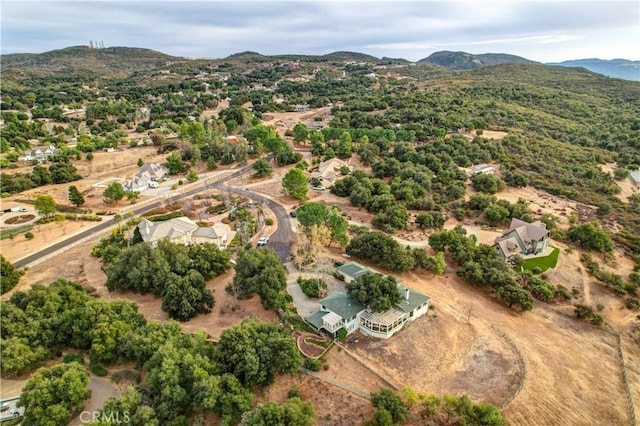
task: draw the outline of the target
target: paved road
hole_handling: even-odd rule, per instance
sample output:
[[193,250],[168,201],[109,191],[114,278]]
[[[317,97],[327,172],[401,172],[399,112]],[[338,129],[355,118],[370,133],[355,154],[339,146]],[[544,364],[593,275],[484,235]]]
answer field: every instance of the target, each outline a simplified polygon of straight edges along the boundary
[[[228,187],[225,183],[243,174],[252,169],[252,166],[247,166],[213,183],[204,185],[200,187],[174,195],[162,201],[158,201],[133,210],[132,212],[137,215],[159,207],[164,203],[170,203],[195,194],[207,189],[209,187],[220,188],[224,187],[230,191],[246,196],[256,201],[264,204],[273,210],[278,220],[278,227],[276,231],[270,239],[269,245],[276,250],[280,258],[284,261],[289,255],[291,246],[295,238],[291,229],[288,215],[284,207],[267,198],[249,191],[234,187]],[[21,268],[29,265],[42,257],[50,255],[62,249],[67,246],[94,234],[105,230],[115,225],[110,219],[57,243],[43,249],[14,263],[15,268]]]
[[248,197],[255,201],[263,204],[273,211],[276,216],[278,226],[276,230],[270,237],[268,247],[275,250],[282,262],[287,262],[291,252],[291,247],[296,238],[291,227],[291,220],[289,214],[283,206],[268,198],[263,196],[241,188],[228,186],[226,183],[229,179],[225,179],[217,182],[211,186],[221,189],[223,188],[236,194]]

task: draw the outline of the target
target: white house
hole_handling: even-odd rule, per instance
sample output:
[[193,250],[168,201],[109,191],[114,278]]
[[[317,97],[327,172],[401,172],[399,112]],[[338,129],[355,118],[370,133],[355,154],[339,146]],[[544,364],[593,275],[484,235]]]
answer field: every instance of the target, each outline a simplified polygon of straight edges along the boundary
[[[349,334],[358,331],[372,337],[387,339],[391,337],[405,326],[414,321],[428,312],[430,299],[427,295],[399,284],[398,289],[402,295],[402,300],[385,312],[375,312],[358,302],[351,299],[346,292],[336,293],[320,301],[320,310],[304,319],[318,330],[323,329],[335,336],[342,327]],[[351,262],[338,268],[347,283],[367,272],[376,272],[355,262]]]
[[155,163],[156,164],[146,164],[140,167],[136,175],[126,180],[123,186],[125,190],[129,191],[140,192],[148,189],[149,188],[153,188],[159,185],[156,183],[164,179],[168,176],[168,169],[163,165]]
[[211,227],[201,227],[186,217],[178,217],[166,221],[154,222],[144,219],[139,223],[137,227],[144,242],[150,243],[154,247],[158,241],[165,239],[174,243],[187,245],[208,243],[217,245],[220,248],[224,248],[231,233],[229,226],[224,224],[217,224]]
[[497,170],[492,166],[482,163],[484,164],[472,165],[471,168],[471,175],[480,174],[480,173],[489,174],[494,174]]
[[31,161],[36,160],[39,162],[43,162],[48,160],[56,154],[58,150],[55,146],[49,145],[48,147],[42,148],[37,148],[33,150],[27,151],[24,152],[23,156],[18,159],[24,161]]

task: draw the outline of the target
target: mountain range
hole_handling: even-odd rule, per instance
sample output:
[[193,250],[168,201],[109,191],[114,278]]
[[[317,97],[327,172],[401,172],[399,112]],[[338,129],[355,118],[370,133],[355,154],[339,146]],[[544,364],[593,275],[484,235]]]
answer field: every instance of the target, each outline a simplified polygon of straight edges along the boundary
[[[81,70],[94,74],[118,74],[127,70],[133,66],[137,69],[153,69],[157,66],[186,61],[190,59],[171,56],[148,49],[120,47],[110,47],[102,49],[95,49],[84,46],[75,46],[38,54],[17,54],[1,55],[0,65],[3,72],[18,68],[24,73],[25,68],[38,69],[39,73],[47,73],[54,74],[68,72],[76,73]],[[530,64],[581,68],[610,77],[640,82],[640,62],[623,59],[604,60],[593,58],[542,64],[519,56],[501,53],[472,54],[465,52],[439,51],[417,61],[418,65],[431,65],[452,70],[469,70],[505,64]],[[327,62],[343,62],[350,61],[385,64],[407,64],[411,62],[402,58],[378,58],[363,53],[342,51],[323,55],[274,55],[268,56],[255,52],[246,51],[234,54],[224,59],[235,59],[262,62],[277,60],[293,60]]]

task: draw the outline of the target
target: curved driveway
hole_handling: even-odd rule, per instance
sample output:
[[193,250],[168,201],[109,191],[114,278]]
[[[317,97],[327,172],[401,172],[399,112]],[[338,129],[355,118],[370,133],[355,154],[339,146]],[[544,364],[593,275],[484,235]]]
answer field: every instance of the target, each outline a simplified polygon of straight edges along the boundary
[[[295,238],[290,225],[290,220],[284,207],[272,200],[241,188],[227,186],[225,183],[253,169],[251,164],[215,182],[210,184],[211,187],[220,188],[224,187],[230,191],[250,198],[267,206],[273,210],[277,218],[278,227],[275,233],[271,236],[269,245],[276,250],[280,259],[284,262],[289,257],[291,246]],[[45,248],[14,263],[15,268],[21,268],[29,265],[42,257],[50,255],[74,243],[92,235],[110,228],[114,224],[110,219],[91,228]],[[158,201],[131,211],[137,215],[159,207],[164,203],[169,203],[190,196],[207,189],[208,185],[204,185],[182,193],[174,195],[163,201]]]

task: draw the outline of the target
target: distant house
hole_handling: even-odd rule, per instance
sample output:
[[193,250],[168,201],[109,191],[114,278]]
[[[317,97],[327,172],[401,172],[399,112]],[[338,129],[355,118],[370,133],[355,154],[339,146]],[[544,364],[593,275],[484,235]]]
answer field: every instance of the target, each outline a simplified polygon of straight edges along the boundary
[[210,227],[201,227],[186,217],[179,217],[170,220],[158,222],[154,222],[144,219],[139,223],[137,227],[144,242],[150,243],[153,247],[161,240],[168,240],[174,243],[186,245],[210,243],[222,248],[226,245],[229,237],[230,229],[227,225],[221,224]]
[[633,171],[630,172],[629,176],[635,188],[639,193],[640,191],[640,169]]
[[165,179],[168,175],[168,169],[160,164],[155,163],[153,164],[146,164],[140,167],[136,175],[126,180],[122,187],[127,191],[141,192],[148,189],[158,187],[157,182]]
[[[398,288],[403,297],[401,301],[385,312],[375,312],[358,302],[351,299],[347,293],[342,292],[334,294],[320,301],[320,310],[304,319],[318,330],[322,329],[334,335],[342,328],[349,334],[358,331],[372,337],[387,339],[391,337],[405,326],[427,313],[430,300],[429,296],[399,284]],[[378,273],[355,262],[351,262],[338,268],[339,272],[345,277],[345,281],[349,282],[361,275],[368,272]]]
[[471,170],[471,174],[473,175],[482,173],[487,174],[493,174],[497,171],[494,167],[487,164],[479,164],[477,165],[472,165]]
[[528,223],[519,219],[513,218],[508,231],[500,237],[496,238],[493,247],[501,257],[508,259],[514,256],[523,256],[540,254],[547,248],[548,244],[549,232],[544,224],[538,221],[532,223]]
[[295,109],[296,112],[302,112],[307,111],[307,110],[309,107],[309,105],[295,105],[294,109]]
[[56,155],[59,150],[55,147],[52,144],[47,147],[43,148],[39,148],[25,152],[22,157],[19,158],[19,160],[24,161],[31,161],[36,160],[39,162],[43,162],[48,160],[52,157]]
[[233,144],[237,144],[239,140],[237,135],[230,135],[226,137],[226,139],[229,143]]
[[351,166],[344,161],[337,158],[333,158],[320,163],[317,171],[315,171],[310,174],[310,178],[315,178],[319,180],[321,184],[328,187],[332,185],[335,181],[337,177],[341,175],[340,171],[342,167],[347,167],[351,170],[353,170],[353,166]]

